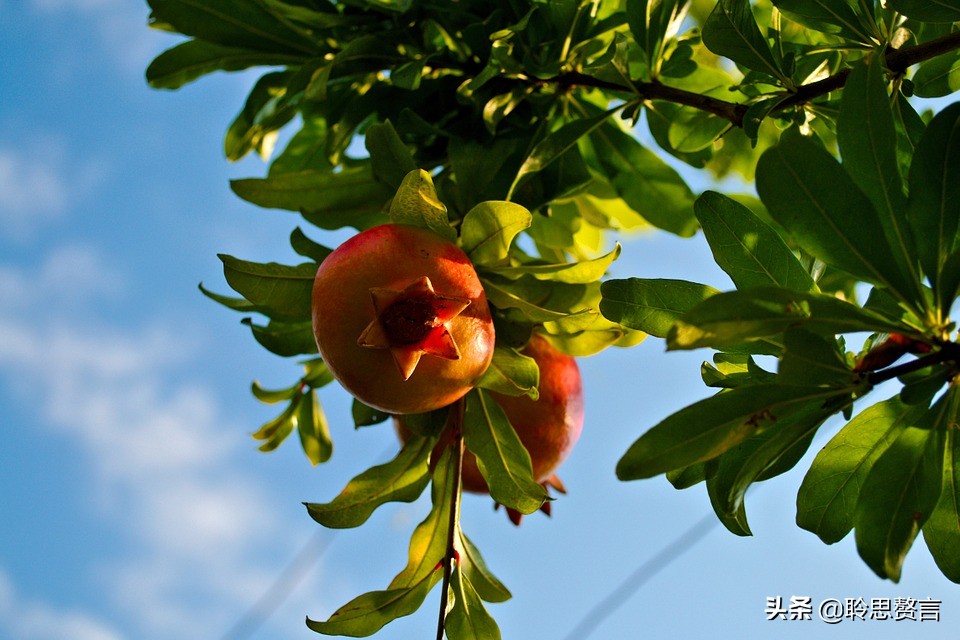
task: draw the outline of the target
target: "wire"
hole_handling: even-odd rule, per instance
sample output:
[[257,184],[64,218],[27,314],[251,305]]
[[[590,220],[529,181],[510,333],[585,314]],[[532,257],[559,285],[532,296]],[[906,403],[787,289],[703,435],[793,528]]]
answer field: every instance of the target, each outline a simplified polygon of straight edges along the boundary
[[719,521],[711,511],[656,554],[644,562],[591,609],[563,640],[582,640],[588,637],[603,621],[631,598],[648,581],[694,546],[716,527]]
[[308,540],[263,594],[227,632],[222,636],[222,640],[241,640],[252,635],[289,596],[309,573],[329,548],[334,538],[324,529],[318,529]]

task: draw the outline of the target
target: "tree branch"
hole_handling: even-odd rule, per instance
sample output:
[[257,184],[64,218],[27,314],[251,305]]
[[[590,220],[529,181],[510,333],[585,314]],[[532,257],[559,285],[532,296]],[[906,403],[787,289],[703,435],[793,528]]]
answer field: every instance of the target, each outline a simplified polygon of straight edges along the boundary
[[939,351],[926,355],[906,363],[866,374],[866,379],[869,384],[874,385],[887,381],[912,372],[921,370],[927,367],[946,362],[952,362],[956,364],[960,358],[960,345],[948,342],[944,344]]
[[[629,86],[594,78],[584,74],[572,72],[543,81],[566,87],[583,86],[605,89],[612,91],[630,93],[645,100],[662,100],[694,108],[711,113],[727,120],[737,127],[743,127],[743,119],[749,107],[745,104],[722,100],[655,82],[637,82]],[[901,49],[888,49],[886,53],[886,65],[892,71],[900,73],[915,64],[960,48],[960,32],[954,32],[925,43]],[[804,104],[829,93],[843,88],[851,72],[851,68],[845,68],[827,78],[798,87],[770,113],[776,113]]]
[[448,600],[448,594],[454,560],[457,555],[454,544],[459,518],[459,510],[461,491],[462,464],[464,449],[462,431],[464,404],[463,399],[459,399],[451,409],[451,427],[454,435],[451,445],[451,451],[453,456],[454,474],[451,490],[447,543],[445,556],[443,561],[444,567],[438,625],[436,640],[443,640],[445,625],[445,618]]

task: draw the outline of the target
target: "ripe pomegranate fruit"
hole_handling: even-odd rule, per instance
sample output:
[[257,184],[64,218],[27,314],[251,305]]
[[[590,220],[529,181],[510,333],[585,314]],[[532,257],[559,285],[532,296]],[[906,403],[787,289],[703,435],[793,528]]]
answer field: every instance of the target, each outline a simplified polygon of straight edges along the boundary
[[494,350],[494,329],[486,298],[472,263],[461,249],[428,229],[406,225],[388,224],[368,229],[342,244],[320,264],[312,291],[312,324],[320,355],[336,379],[359,401],[392,414],[421,413],[445,406],[465,395],[488,367]]
[[[546,339],[535,334],[521,353],[534,358],[540,368],[539,399],[535,401],[526,396],[509,396],[491,392],[490,394],[502,408],[531,457],[533,475],[536,481],[564,493],[565,488],[554,472],[571,452],[581,433],[584,413],[581,375],[575,359],[556,350]],[[488,493],[487,483],[480,472],[474,455],[466,451],[462,467],[462,485],[464,490],[476,493]],[[433,451],[433,458],[437,460],[452,439],[448,428]],[[402,441],[409,435],[401,420],[395,419],[395,425]],[[520,524],[521,514],[508,508],[508,515],[515,524]],[[541,509],[549,515],[551,502],[546,502]]]

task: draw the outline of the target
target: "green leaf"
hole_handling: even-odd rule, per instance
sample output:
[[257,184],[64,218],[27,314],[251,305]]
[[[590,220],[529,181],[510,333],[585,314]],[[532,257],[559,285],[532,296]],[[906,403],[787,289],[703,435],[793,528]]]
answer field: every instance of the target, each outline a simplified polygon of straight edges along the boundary
[[255,151],[266,160],[272,151],[275,132],[294,117],[299,96],[296,91],[290,91],[290,86],[294,81],[297,75],[289,71],[264,74],[253,87],[243,108],[230,125],[224,139],[224,152],[228,160],[238,161],[251,151]]
[[273,419],[266,422],[251,436],[255,439],[264,441],[258,450],[266,452],[276,449],[291,432],[296,425],[299,405],[303,397],[303,393],[298,385],[289,403],[282,413]]
[[720,0],[707,18],[702,29],[702,37],[704,45],[715,54],[728,58],[745,67],[778,78],[784,77],[774,56],[766,40],[761,33],[752,12],[748,0]]
[[906,217],[906,198],[897,155],[897,137],[880,55],[874,55],[868,64],[857,64],[851,73],[842,93],[841,108],[837,126],[837,138],[845,171],[871,200],[879,217],[879,222],[899,269],[914,286],[911,299],[920,300],[919,286],[920,280],[912,235]]
[[668,349],[692,349],[707,346],[720,348],[759,338],[775,336],[792,327],[803,327],[811,331],[829,335],[847,332],[871,331],[880,332],[912,332],[909,329],[843,300],[825,294],[805,293],[770,287],[762,287],[718,294],[708,298],[693,308],[673,326],[667,336]]
[[960,21],[960,0],[887,0],[887,7],[906,16],[922,22],[939,22],[946,23]]
[[319,265],[332,251],[332,250],[314,241],[305,235],[303,231],[297,226],[290,235],[290,243],[293,249],[300,255],[311,259]]
[[675,35],[686,14],[687,8],[687,3],[676,0],[627,0],[626,7],[627,20],[635,41],[645,53],[648,61],[648,67],[654,68],[662,55],[664,41]]
[[537,303],[528,301],[527,291],[522,281],[513,281],[496,277],[491,275],[485,275],[480,279],[489,302],[501,309],[516,309],[523,318],[533,323],[539,323],[566,318],[572,314],[546,308]]
[[305,374],[301,381],[311,388],[320,388],[332,382],[335,379],[332,373],[321,358],[314,358],[302,362],[305,369]]
[[844,392],[819,388],[794,387],[772,384],[758,384],[728,390],[684,408],[659,423],[634,442],[616,466],[617,477],[623,480],[643,479],[712,459],[783,417],[794,413],[798,407],[816,400],[823,401]]
[[906,301],[916,303],[918,284],[909,279],[899,268],[889,245],[877,233],[882,227],[876,211],[870,201],[825,149],[802,137],[784,135],[779,144],[766,151],[759,160],[756,173],[758,192],[773,218],[793,236],[801,247],[817,258],[862,279],[888,287]]
[[932,98],[946,96],[960,89],[960,50],[955,50],[938,56],[924,62],[919,65],[916,72],[912,78],[914,85],[914,95],[924,98]]
[[803,292],[816,291],[816,286],[808,273],[777,232],[743,205],[717,192],[706,191],[695,201],[694,210],[717,263],[731,278],[738,289],[772,285]]
[[497,345],[491,363],[476,385],[481,388],[512,396],[526,395],[533,400],[538,400],[539,369],[535,360],[528,356],[523,355],[514,348]]
[[259,0],[148,0],[152,12],[152,19],[167,23],[183,34],[224,46],[278,53],[323,53],[315,41]]
[[407,566],[390,582],[388,589],[409,588],[432,575],[441,575],[442,571],[437,570],[437,566],[445,558],[450,522],[451,492],[457,490],[453,485],[455,471],[449,446],[444,451],[433,471],[431,492],[432,508],[429,514],[415,529],[410,541]]
[[350,528],[362,525],[378,507],[387,502],[413,502],[420,496],[430,480],[429,461],[436,439],[411,435],[404,446],[393,460],[369,469],[352,479],[334,500],[325,504],[309,503],[305,505],[311,517],[322,525],[329,528]]
[[509,278],[517,278],[527,275],[531,276],[539,280],[561,282],[571,284],[587,284],[598,281],[606,272],[609,266],[620,254],[622,249],[620,244],[616,243],[615,248],[608,253],[595,259],[569,263],[551,264],[532,264],[514,267],[505,267],[493,269],[492,273]]
[[498,626],[487,610],[474,587],[458,565],[453,573],[450,587],[453,594],[452,608],[446,614],[444,620],[444,629],[449,640],[500,640],[501,636]]
[[268,390],[261,387],[258,381],[254,381],[251,386],[251,392],[259,401],[268,404],[274,404],[286,400],[291,400],[297,393],[300,387],[300,381],[290,387],[277,390]]
[[817,534],[824,543],[832,544],[844,538],[853,527],[855,511],[865,479],[876,461],[898,437],[906,426],[913,424],[923,410],[903,404],[896,396],[873,405],[858,413],[817,455],[805,476],[797,495],[797,526]]
[[326,461],[331,457],[333,445],[330,436],[328,423],[316,393],[314,389],[310,389],[304,396],[299,405],[297,417],[297,426],[303,450],[312,464],[316,465]]
[[398,618],[412,614],[419,609],[429,592],[442,577],[442,572],[431,572],[412,585],[404,587],[366,593],[352,600],[332,614],[327,621],[317,621],[307,618],[306,623],[311,630],[327,635],[346,635],[354,637],[365,637],[373,635],[388,623]]
[[744,499],[749,486],[756,482],[784,472],[796,464],[808,448],[817,430],[831,412],[822,408],[821,403],[816,401],[779,421],[767,431],[755,437],[747,439],[721,456],[716,474],[711,480],[712,488],[716,497],[714,506],[725,519],[730,519],[743,511],[742,523],[746,524]]
[[472,584],[481,598],[488,602],[504,602],[512,597],[510,591],[490,572],[479,551],[468,537],[458,527],[458,534],[460,542],[460,560],[458,564],[464,575]]
[[692,236],[696,229],[696,220],[693,213],[694,195],[680,175],[653,152],[645,148],[634,138],[614,125],[608,124],[595,132],[590,139],[595,148],[597,158],[620,197],[633,209],[654,226],[684,237]]
[[956,583],[960,583],[960,439],[955,428],[947,431],[941,493],[937,504],[929,519],[924,525],[922,530],[925,542],[937,565],[946,577]]
[[348,225],[360,230],[388,221],[382,212],[382,208],[392,195],[392,191],[374,179],[369,164],[335,173],[310,170],[296,173],[286,173],[262,179],[258,178],[231,180],[231,187],[236,195],[258,206],[296,211],[302,211],[305,218],[312,223],[324,229],[336,229]]
[[250,327],[256,341],[267,350],[282,357],[289,357],[304,354],[314,354],[318,351],[310,322],[300,322],[292,323],[271,321],[265,326],[258,325],[249,318],[244,318],[241,322]]
[[410,151],[400,138],[390,121],[386,120],[382,123],[376,123],[367,128],[365,136],[365,145],[370,157],[374,176],[386,185],[392,189],[399,189],[404,178],[409,172],[417,170],[417,166]]
[[798,328],[790,328],[784,334],[784,353],[778,368],[778,381],[782,384],[809,386],[827,385],[840,386],[848,386],[854,381],[854,375],[840,349],[836,339],[831,336],[823,336]]
[[225,254],[218,254],[224,266],[224,275],[229,285],[264,313],[272,318],[286,321],[295,320],[307,320],[311,318],[311,300],[313,283],[317,268],[316,263],[305,263],[295,266],[289,266],[272,263],[261,264],[241,260]]
[[390,219],[397,224],[406,224],[430,229],[445,239],[452,241],[456,241],[456,232],[449,222],[446,208],[440,200],[430,174],[423,170],[411,170],[403,179],[390,207]]
[[719,291],[706,285],[681,280],[629,278],[631,279],[609,280],[601,284],[601,293],[603,297],[600,303],[600,310],[606,318],[630,328],[642,331],[659,338],[665,338],[673,325],[680,317],[698,304]]
[[866,44],[873,44],[869,35],[865,32],[863,22],[859,15],[859,10],[855,0],[773,0],[773,4],[787,17],[797,23],[811,29],[830,34],[835,34],[847,39]]
[[317,117],[312,118],[306,117],[302,123],[300,130],[295,133],[281,153],[274,159],[269,168],[268,176],[272,177],[288,173],[296,173],[313,170],[323,172],[329,172],[333,168],[326,156],[327,132],[326,119]]
[[579,139],[593,131],[603,124],[611,115],[621,108],[619,106],[595,116],[579,118],[565,124],[557,130],[550,133],[533,148],[518,171],[514,184],[517,185],[526,175],[542,171],[552,163],[576,146]]
[[543,335],[552,346],[563,353],[576,357],[589,357],[611,346],[619,344],[624,335],[624,331],[619,328],[609,328],[605,329],[587,330],[572,333],[547,333]]
[[464,440],[468,449],[476,456],[478,467],[487,483],[491,495],[496,502],[525,514],[534,513],[548,497],[546,491],[533,479],[530,455],[524,447],[500,406],[482,390],[477,389],[467,394],[463,425]]
[[262,313],[264,312],[255,305],[243,298],[236,298],[215,293],[208,290],[200,283],[198,286],[199,290],[207,297],[232,310],[247,313]]
[[499,264],[506,259],[513,240],[521,231],[530,227],[532,220],[530,212],[522,206],[507,201],[486,201],[476,205],[468,211],[463,220],[460,234],[461,246],[474,264],[481,266]]
[[854,518],[857,549],[861,557],[878,576],[898,582],[905,557],[915,538],[937,504],[941,488],[944,451],[944,418],[949,405],[955,404],[955,394],[950,394],[951,401],[946,403],[945,397],[918,419],[918,424],[906,426],[891,445],[877,459],[868,473],[862,487]]
[[356,428],[378,424],[383,422],[391,417],[388,413],[375,409],[364,404],[358,400],[354,399],[352,405],[352,415],[354,422]]
[[708,148],[718,139],[733,126],[728,119],[691,107],[682,107],[674,113],[668,131],[668,142],[673,149],[680,153],[695,153]]
[[204,75],[217,71],[233,72],[257,66],[295,65],[303,61],[304,56],[279,53],[272,53],[232,47],[227,47],[199,40],[188,40],[162,53],[153,60],[146,70],[146,78],[150,86],[157,89],[176,89]]
[[[936,291],[949,256],[957,248],[958,226],[957,203],[960,199],[960,102],[949,106],[938,114],[929,124],[916,149],[909,173],[910,193],[908,209],[909,219],[919,251],[920,260]],[[938,300],[938,305],[945,313],[953,302],[951,298]]]

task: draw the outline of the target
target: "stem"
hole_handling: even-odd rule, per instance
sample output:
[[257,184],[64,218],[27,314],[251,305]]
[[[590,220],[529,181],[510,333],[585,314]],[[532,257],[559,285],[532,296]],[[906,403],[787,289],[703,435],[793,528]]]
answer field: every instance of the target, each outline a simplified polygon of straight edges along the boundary
[[456,554],[454,543],[458,527],[461,490],[462,463],[464,450],[462,431],[464,402],[461,398],[454,405],[451,412],[451,423],[449,427],[453,429],[454,437],[451,445],[453,458],[454,474],[450,499],[450,513],[448,525],[448,533],[445,557],[443,561],[444,567],[437,634],[437,640],[443,640],[445,618],[448,601],[448,594],[454,559]]
[[[558,84],[562,87],[586,86],[621,92],[630,92],[646,100],[663,100],[709,112],[730,121],[735,127],[742,127],[748,105],[718,99],[655,82],[636,82],[628,86],[598,79],[576,72],[570,72],[541,82]],[[960,32],[954,32],[922,44],[900,49],[888,49],[885,55],[886,65],[892,72],[901,73],[910,66],[960,48]],[[851,68],[846,68],[824,79],[797,87],[771,114],[804,104],[833,91],[843,88],[851,72]]]
[[949,361],[957,362],[960,358],[960,344],[949,342],[942,345],[942,349],[935,353],[929,354],[906,363],[878,371],[868,373],[865,378],[869,384],[875,385],[912,372],[921,370],[927,367]]

